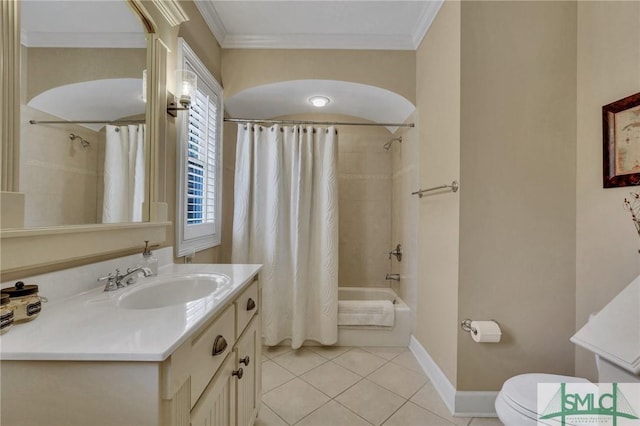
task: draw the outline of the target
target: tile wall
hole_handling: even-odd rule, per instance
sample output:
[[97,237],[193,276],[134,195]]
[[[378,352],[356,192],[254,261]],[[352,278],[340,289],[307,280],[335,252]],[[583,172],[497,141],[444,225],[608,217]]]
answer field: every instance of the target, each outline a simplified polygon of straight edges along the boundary
[[388,253],[395,244],[391,241],[392,154],[382,146],[392,137],[387,129],[379,127],[351,126],[341,126],[339,132],[339,286],[389,287],[384,275],[391,272]]

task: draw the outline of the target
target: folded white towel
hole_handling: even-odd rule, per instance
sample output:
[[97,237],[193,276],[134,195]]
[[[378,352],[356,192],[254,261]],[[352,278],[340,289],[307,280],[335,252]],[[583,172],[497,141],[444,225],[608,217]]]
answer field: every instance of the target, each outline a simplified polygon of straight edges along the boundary
[[393,326],[395,318],[395,310],[392,302],[388,300],[344,300],[338,302],[338,325],[359,325],[382,326]]

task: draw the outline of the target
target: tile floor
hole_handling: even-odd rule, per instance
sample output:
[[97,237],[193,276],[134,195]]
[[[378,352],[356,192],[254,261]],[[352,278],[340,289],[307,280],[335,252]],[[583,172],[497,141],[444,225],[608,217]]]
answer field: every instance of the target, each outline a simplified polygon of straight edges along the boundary
[[289,347],[263,347],[263,403],[255,426],[381,426],[500,426],[500,422],[494,418],[468,418],[452,417],[433,386],[429,381],[408,348],[356,347],[305,347],[294,351]]

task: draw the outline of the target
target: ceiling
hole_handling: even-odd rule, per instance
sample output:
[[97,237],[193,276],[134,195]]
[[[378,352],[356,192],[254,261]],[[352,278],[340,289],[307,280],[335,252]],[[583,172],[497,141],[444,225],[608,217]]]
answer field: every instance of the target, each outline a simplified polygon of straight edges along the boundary
[[366,49],[415,50],[424,36],[442,4],[442,0],[406,1],[401,0],[385,1],[363,1],[357,0],[337,1],[309,0],[287,1],[229,1],[197,0],[196,4],[212,32],[223,48],[241,48]]
[[132,11],[125,1],[69,0],[21,0],[21,44],[30,47],[93,47],[142,48],[146,47],[145,34],[140,20]]
[[[70,84],[56,87],[41,93],[29,101],[28,106],[66,120],[90,120],[110,121],[143,114],[145,113],[146,104],[142,97],[142,79],[132,78],[120,78],[116,79],[102,79]],[[104,123],[99,124],[93,123],[79,124],[87,128],[97,131],[103,127]],[[92,96],[87,96],[88,92]]]
[[[443,0],[419,1],[359,1],[325,1],[309,0],[287,1],[226,1],[200,0],[195,3],[222,48],[285,49],[360,49],[383,50],[416,50],[440,8]],[[318,113],[351,115],[380,123],[403,123],[414,110],[414,106],[402,96],[381,88],[350,82],[322,80],[295,80],[254,87],[243,91],[225,100],[225,109],[233,117],[264,119],[297,114]],[[324,95],[332,101],[320,110],[311,106],[307,99],[314,95]],[[395,127],[387,127],[392,133]]]

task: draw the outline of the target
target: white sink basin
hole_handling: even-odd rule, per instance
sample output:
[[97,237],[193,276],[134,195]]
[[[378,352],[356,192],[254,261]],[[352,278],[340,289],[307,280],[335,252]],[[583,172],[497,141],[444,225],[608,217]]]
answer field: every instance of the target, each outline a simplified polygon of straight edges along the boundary
[[193,274],[185,276],[163,278],[140,286],[127,291],[120,296],[117,301],[118,307],[126,309],[151,309],[165,307],[189,302],[211,296],[220,296],[231,289],[230,278],[222,274],[211,273],[209,274]]

